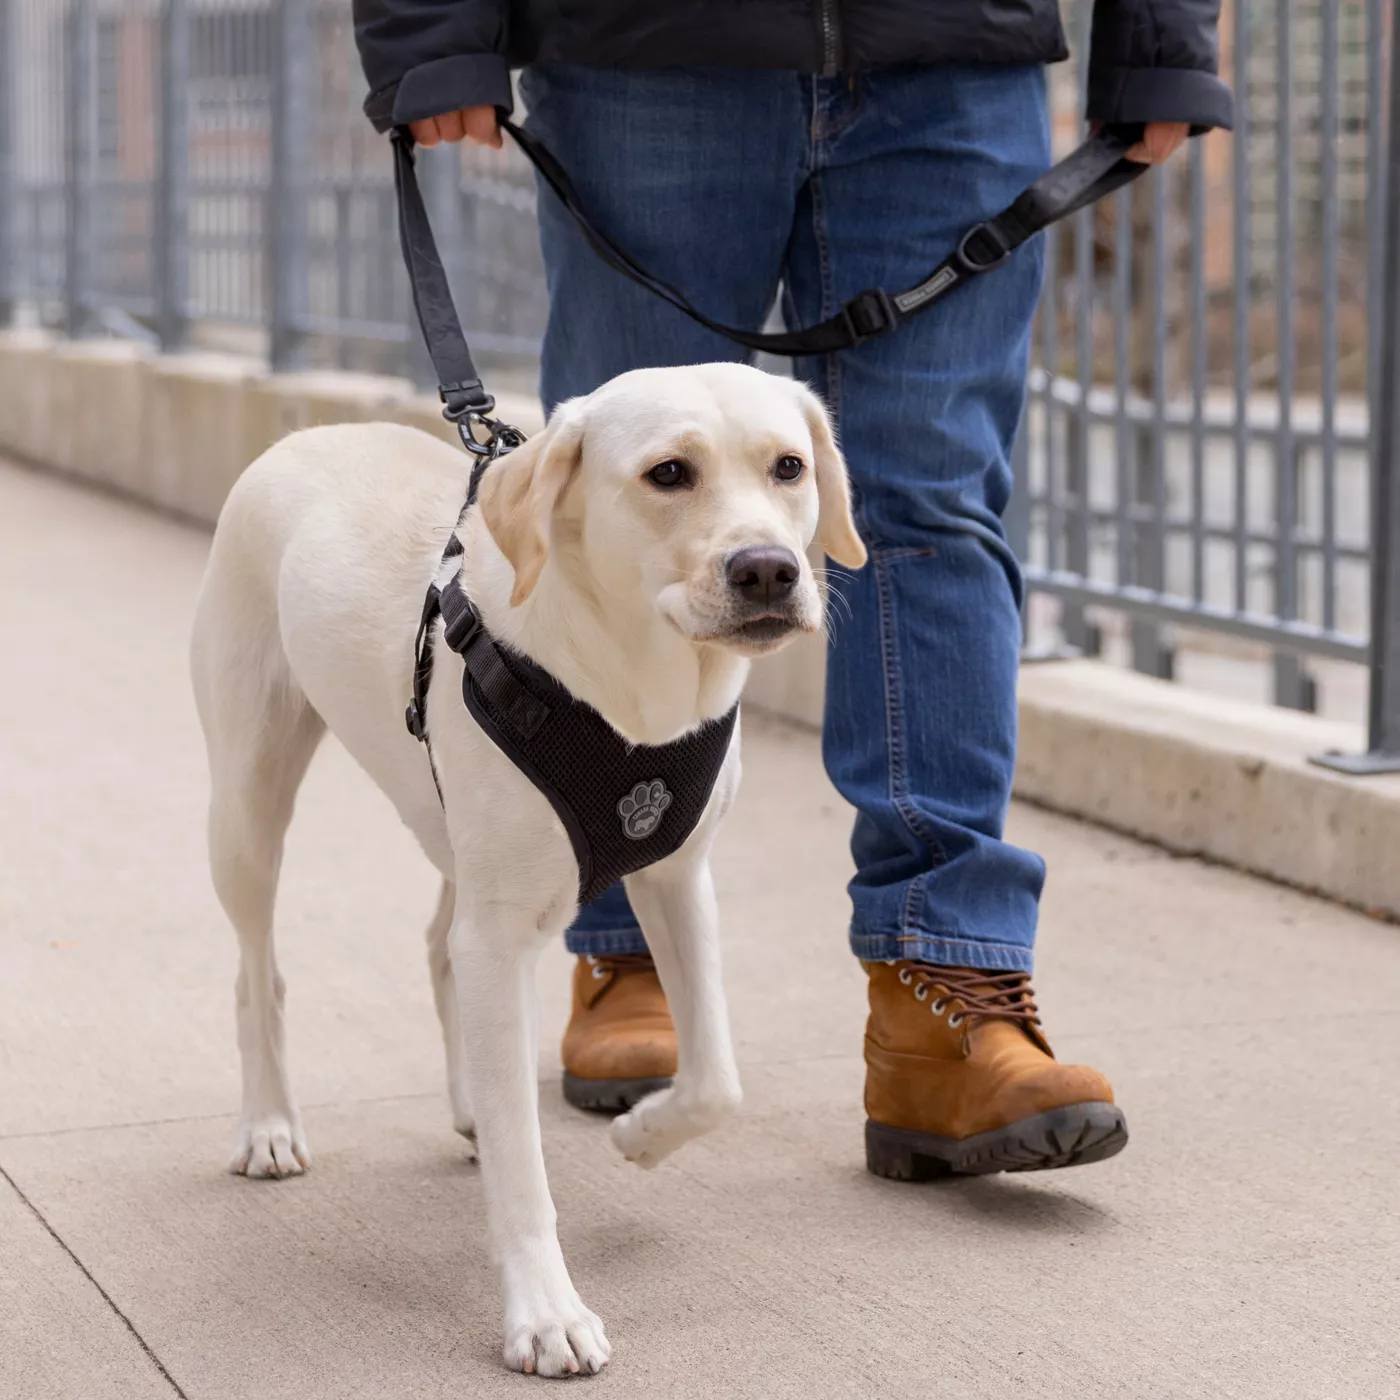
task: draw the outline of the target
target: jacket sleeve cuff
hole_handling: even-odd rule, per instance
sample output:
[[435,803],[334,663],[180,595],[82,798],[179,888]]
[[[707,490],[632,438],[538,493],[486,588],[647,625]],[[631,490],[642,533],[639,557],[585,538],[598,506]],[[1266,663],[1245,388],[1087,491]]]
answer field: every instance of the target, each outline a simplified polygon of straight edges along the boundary
[[1190,122],[1196,135],[1213,128],[1233,128],[1233,99],[1229,87],[1215,74],[1199,69],[1177,68],[1112,68],[1092,69],[1088,78],[1087,119],[1107,123]]
[[474,53],[445,57],[412,68],[396,83],[370,94],[364,104],[364,110],[378,131],[475,105],[492,105],[509,114],[514,106],[508,66],[504,56],[496,53]]

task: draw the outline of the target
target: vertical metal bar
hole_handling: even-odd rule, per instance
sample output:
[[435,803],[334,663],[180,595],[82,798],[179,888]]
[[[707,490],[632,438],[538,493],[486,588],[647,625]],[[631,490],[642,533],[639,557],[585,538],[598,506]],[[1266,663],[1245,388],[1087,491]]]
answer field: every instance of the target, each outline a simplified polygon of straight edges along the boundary
[[[1094,210],[1086,207],[1074,218],[1075,354],[1078,394],[1074,418],[1067,420],[1067,490],[1073,510],[1069,518],[1066,545],[1066,569],[1086,579],[1091,571],[1092,528],[1091,429],[1089,399],[1093,386]],[[1092,7],[1086,0],[1078,0],[1073,16],[1074,50],[1077,55],[1076,72],[1077,91],[1081,96],[1086,90]],[[1082,605],[1062,601],[1060,626],[1065,643],[1084,652],[1094,650]]]
[[1208,351],[1206,329],[1206,296],[1204,250],[1206,236],[1204,212],[1205,200],[1204,151],[1200,139],[1190,144],[1189,166],[1191,317],[1191,388],[1192,410],[1190,434],[1191,458],[1191,597],[1198,604],[1204,601],[1205,586],[1204,533],[1205,501],[1205,457],[1204,402]]
[[179,350],[185,340],[188,299],[190,189],[189,184],[188,97],[190,74],[189,14],[186,0],[163,0],[161,15],[160,89],[156,221],[156,294],[158,333],[163,351]]
[[1042,339],[1042,358],[1045,374],[1043,409],[1045,492],[1046,568],[1053,573],[1062,567],[1063,512],[1060,497],[1060,475],[1057,436],[1058,420],[1055,387],[1058,374],[1059,247],[1058,228],[1054,224],[1045,231],[1045,277],[1040,307]]
[[309,247],[307,212],[310,169],[309,138],[315,76],[310,0],[280,0],[275,10],[275,46],[273,58],[272,163],[266,226],[268,240],[270,359],[273,370],[290,370],[305,362],[305,318],[309,302]]
[[0,0],[0,326],[11,324],[16,318],[20,295],[16,223],[19,201],[18,153],[18,112],[14,89],[18,33],[17,10],[18,0]]
[[343,369],[349,369],[351,362],[350,337],[346,334],[345,326],[354,316],[354,306],[351,295],[353,269],[351,235],[351,222],[353,215],[353,190],[348,181],[342,180],[335,186],[335,224],[334,235],[336,290],[336,313],[340,328],[337,337],[337,363]]
[[1372,461],[1371,666],[1368,724],[1370,753],[1389,756],[1400,762],[1400,45],[1393,6],[1389,72],[1389,118],[1386,154],[1386,204],[1382,354],[1380,413],[1375,454]]
[[1322,5],[1321,76],[1321,269],[1322,329],[1321,362],[1322,625],[1328,631],[1336,628],[1336,493],[1337,449],[1335,415],[1338,381],[1339,214],[1338,205],[1338,92],[1340,81],[1338,58],[1338,13],[1335,4]]
[[[1274,440],[1275,509],[1274,610],[1279,620],[1292,620],[1298,616],[1298,587],[1296,542],[1298,466],[1292,419],[1296,376],[1294,309],[1294,157],[1292,135],[1292,51],[1293,33],[1292,0],[1277,0],[1275,85],[1276,257],[1275,263],[1277,386],[1277,428]],[[1279,706],[1310,710],[1307,677],[1297,653],[1279,651],[1273,657],[1274,699]]]
[[1248,162],[1250,99],[1248,60],[1250,33],[1246,0],[1235,0],[1234,86],[1236,97],[1235,128],[1232,148],[1235,420],[1234,425],[1234,610],[1242,613],[1248,609],[1250,424],[1252,271],[1250,251],[1251,229],[1251,186]]
[[1367,0],[1366,186],[1367,190],[1366,224],[1367,228],[1367,388],[1371,410],[1368,423],[1368,449],[1374,461],[1379,418],[1376,395],[1380,384],[1384,272],[1383,259],[1386,224],[1386,162],[1384,158],[1384,118],[1383,101],[1385,25],[1382,0]]
[[[1371,261],[1368,303],[1374,314],[1379,371],[1369,383],[1371,495],[1370,664],[1368,704],[1368,751],[1362,755],[1324,754],[1312,759],[1323,766],[1357,775],[1400,771],[1400,43],[1396,43],[1399,0],[1391,4],[1391,43],[1389,51],[1389,107],[1383,158],[1379,122],[1381,105],[1373,87],[1367,115],[1373,122],[1369,135],[1368,160],[1371,176],[1371,227],[1375,227],[1378,184],[1383,187],[1383,245]],[[1373,53],[1379,45],[1381,14],[1378,6],[1369,9],[1372,26],[1368,35]],[[1372,77],[1378,82],[1382,69],[1372,66]]]
[[92,287],[92,211],[95,170],[95,44],[96,18],[92,0],[70,0],[66,73],[65,228],[65,329],[70,338],[84,334],[89,318],[89,299]]
[[[1091,420],[1089,414],[1089,399],[1093,386],[1093,211],[1085,208],[1076,215],[1074,223],[1075,253],[1076,322],[1075,331],[1078,398],[1073,418],[1065,425],[1072,430],[1068,436],[1067,486],[1073,500],[1073,512],[1068,521],[1066,568],[1081,577],[1089,577],[1092,534],[1090,459]],[[1061,629],[1066,643],[1081,650],[1089,649],[1090,639],[1082,605],[1062,604]]]
[[[1150,504],[1151,525],[1142,529],[1136,582],[1158,593],[1165,587],[1167,505],[1165,448],[1166,348],[1166,228],[1165,171],[1158,166],[1150,173],[1152,208],[1152,412],[1147,451],[1138,455],[1138,500]],[[1133,669],[1164,678],[1170,678],[1172,667],[1160,628],[1153,621],[1135,620],[1131,626]]]
[[1115,513],[1116,583],[1121,587],[1133,582],[1135,548],[1131,515],[1134,496],[1133,479],[1133,445],[1128,412],[1128,396],[1131,387],[1130,368],[1131,357],[1132,203],[1134,185],[1115,194],[1114,278],[1112,311],[1115,367]]

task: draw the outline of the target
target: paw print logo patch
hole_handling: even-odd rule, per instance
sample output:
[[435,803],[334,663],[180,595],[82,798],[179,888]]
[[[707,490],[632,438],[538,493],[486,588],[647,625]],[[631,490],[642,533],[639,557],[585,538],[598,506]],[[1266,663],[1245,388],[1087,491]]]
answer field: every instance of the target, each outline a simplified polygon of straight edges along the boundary
[[672,802],[672,796],[661,779],[655,779],[648,783],[638,783],[618,804],[617,811],[622,820],[624,833],[630,840],[643,840],[656,830],[663,814]]

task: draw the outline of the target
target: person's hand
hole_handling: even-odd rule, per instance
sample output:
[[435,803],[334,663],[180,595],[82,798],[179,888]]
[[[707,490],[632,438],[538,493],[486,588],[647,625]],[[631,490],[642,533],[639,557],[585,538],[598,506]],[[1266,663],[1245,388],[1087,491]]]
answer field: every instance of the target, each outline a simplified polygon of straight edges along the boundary
[[1149,165],[1163,164],[1183,144],[1189,133],[1189,124],[1180,122],[1152,122],[1145,125],[1143,138],[1126,152],[1126,159]]
[[410,130],[416,142],[422,147],[433,147],[443,141],[456,142],[466,139],[476,144],[501,149],[502,139],[495,107],[490,105],[475,105],[410,123]]

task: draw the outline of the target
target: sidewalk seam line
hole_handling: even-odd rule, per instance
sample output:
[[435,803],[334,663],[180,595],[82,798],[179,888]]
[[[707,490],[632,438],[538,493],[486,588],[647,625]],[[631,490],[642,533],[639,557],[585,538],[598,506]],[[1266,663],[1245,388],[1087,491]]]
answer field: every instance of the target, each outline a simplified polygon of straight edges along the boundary
[[6,1169],[0,1164],[0,1175],[53,1239],[92,1285],[129,1332],[155,1367],[181,1400],[190,1400],[185,1392],[131,1321],[92,1273],[19,1186]]

